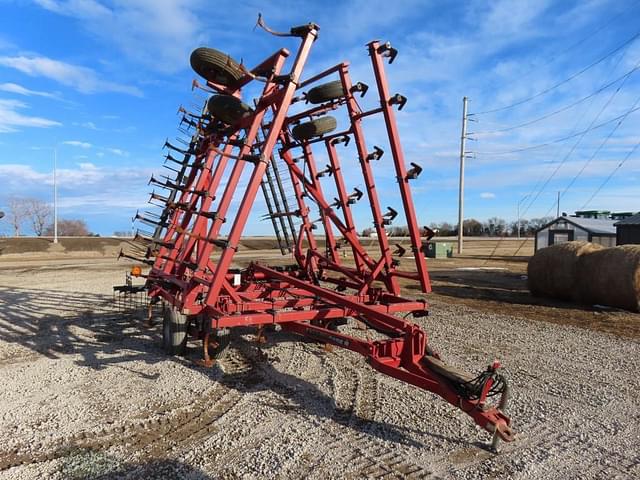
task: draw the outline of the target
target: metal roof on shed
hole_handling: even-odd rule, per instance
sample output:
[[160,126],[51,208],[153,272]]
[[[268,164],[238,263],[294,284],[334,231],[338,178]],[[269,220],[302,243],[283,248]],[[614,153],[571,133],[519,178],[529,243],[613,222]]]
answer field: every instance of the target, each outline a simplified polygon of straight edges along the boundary
[[598,219],[577,217],[561,216],[541,228],[537,231],[543,230],[556,223],[559,221],[566,221],[575,225],[593,234],[612,235],[616,235],[616,229],[614,225],[615,221],[608,219]]
[[634,215],[618,221],[614,224],[615,226],[624,225],[640,225],[640,213],[638,213]]

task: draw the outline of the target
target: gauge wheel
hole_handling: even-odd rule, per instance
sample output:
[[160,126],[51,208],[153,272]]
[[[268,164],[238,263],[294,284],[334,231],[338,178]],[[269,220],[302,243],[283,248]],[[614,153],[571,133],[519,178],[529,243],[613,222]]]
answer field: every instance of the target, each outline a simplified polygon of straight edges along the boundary
[[170,307],[164,309],[163,322],[162,343],[164,351],[170,356],[181,354],[184,352],[187,340],[187,316],[181,313],[174,307]]
[[239,64],[228,55],[212,48],[205,47],[201,47],[196,49],[191,53],[190,62],[192,69],[198,74],[207,80],[224,86],[228,86],[237,82],[244,74]]
[[336,129],[337,125],[336,119],[331,116],[324,116],[309,122],[303,123],[296,126],[292,129],[292,135],[297,141],[308,140],[329,133]]
[[336,99],[345,96],[345,92],[341,81],[338,80],[317,86],[309,90],[306,95],[306,99],[313,104],[318,104]]
[[236,124],[243,119],[251,115],[254,111],[249,106],[236,97],[229,95],[215,95],[210,97],[207,103],[207,108],[210,114],[216,118],[230,125]]

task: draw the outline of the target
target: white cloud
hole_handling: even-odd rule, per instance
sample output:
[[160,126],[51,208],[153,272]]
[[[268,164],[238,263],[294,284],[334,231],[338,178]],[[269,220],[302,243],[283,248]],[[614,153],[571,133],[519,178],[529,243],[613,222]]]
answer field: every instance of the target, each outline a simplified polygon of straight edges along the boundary
[[490,192],[483,192],[479,194],[482,199],[493,199],[497,196],[494,193]]
[[107,6],[93,0],[34,0],[38,5],[54,13],[75,18],[93,35],[118,48],[127,56],[146,65],[153,70],[171,73],[183,69],[186,65],[185,60],[194,46],[201,43],[205,35],[205,23],[201,20],[205,18],[209,7],[205,2],[189,0],[164,0],[160,1],[138,0],[118,0]]
[[103,80],[99,74],[90,68],[74,65],[42,56],[1,56],[0,65],[14,69],[33,77],[43,77],[51,79],[61,84],[75,89],[82,93],[87,94],[102,92],[115,92],[138,96],[142,96],[141,90],[136,87]]
[[4,83],[0,85],[0,90],[6,92],[13,93],[25,96],[38,96],[50,98],[59,98],[55,94],[47,92],[31,90],[18,84],[12,83]]
[[107,148],[106,151],[115,155],[120,156],[128,156],[128,152],[125,151],[121,149],[115,148]]
[[62,142],[63,144],[81,148],[86,149],[88,149],[92,147],[91,143],[75,140],[70,140]]
[[100,130],[95,124],[94,122],[89,121],[87,122],[74,122],[73,125],[83,127],[92,130],[96,130],[94,131]]
[[495,0],[489,4],[486,16],[483,20],[482,27],[485,32],[494,35],[509,35],[516,34],[521,35],[528,30],[532,30],[532,22],[544,12],[549,4],[549,0],[538,0],[534,2],[522,2],[518,0]]
[[72,0],[65,2],[61,2],[53,0],[34,0],[35,3],[46,9],[56,13],[65,14],[71,11],[80,16],[93,16],[108,15],[110,11],[98,2],[91,0]]
[[81,162],[77,165],[83,170],[97,170],[97,168],[95,164],[88,162]]
[[0,133],[6,133],[18,131],[15,127],[26,127],[45,128],[63,125],[60,122],[40,117],[24,115],[16,110],[27,108],[29,106],[23,102],[12,100],[0,99]]
[[[91,215],[112,215],[115,210],[130,218],[135,210],[143,208],[147,205],[148,196],[146,184],[151,172],[150,168],[102,167],[86,161],[75,166],[57,169],[58,191],[58,203],[61,215],[71,215],[81,218]],[[51,169],[41,171],[27,165],[17,164],[0,165],[0,182],[3,186],[3,194],[20,196],[27,190],[30,196],[50,201],[53,181],[53,173]]]

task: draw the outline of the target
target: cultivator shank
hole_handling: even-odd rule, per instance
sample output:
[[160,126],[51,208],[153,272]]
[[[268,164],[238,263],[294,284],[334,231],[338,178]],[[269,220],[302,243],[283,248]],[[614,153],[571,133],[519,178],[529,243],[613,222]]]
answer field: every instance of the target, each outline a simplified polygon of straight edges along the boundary
[[[406,167],[395,118],[395,110],[404,108],[406,97],[390,93],[386,80],[385,61],[393,62],[398,52],[388,44],[372,42],[367,45],[376,86],[351,81],[348,62],[339,64],[303,81],[302,74],[319,28],[309,23],[280,36],[298,37],[299,44],[289,70],[283,70],[290,53],[282,48],[250,71],[217,50],[201,48],[194,51],[190,60],[195,71],[206,79],[206,86],[194,81],[194,87],[211,95],[200,111],[192,113],[181,107],[180,128],[191,136],[182,147],[165,142],[173,175],[150,181],[161,193],[152,192],[151,201],[163,209],[157,214],[137,214],[137,219],[154,230],[136,235],[137,251],[123,255],[135,256],[152,265],[146,285],[153,302],[167,303],[162,339],[168,353],[179,353],[189,335],[203,340],[203,365],[213,364],[210,344],[225,345],[229,327],[280,325],[283,329],[325,343],[352,350],[364,356],[374,369],[437,394],[472,417],[478,425],[506,441],[514,438],[504,411],[507,389],[496,362],[475,378],[447,366],[428,345],[426,333],[415,324],[395,316],[400,313],[417,317],[428,315],[428,303],[400,296],[400,279],[413,280],[427,294],[431,289],[422,243],[431,233],[418,225],[410,185],[423,171],[417,163]],[[280,252],[291,256],[294,264],[279,268],[254,261],[245,269],[231,268],[259,191],[264,196],[264,219],[272,223]],[[383,162],[392,164],[399,195],[388,197],[402,205],[383,205],[374,174]],[[364,203],[369,204],[377,249],[366,249],[356,231],[356,218],[362,215]],[[359,339],[339,331],[348,319],[356,319],[380,334],[380,340]],[[376,115],[382,118],[387,138],[375,138],[386,147],[373,146],[365,135],[365,122]],[[410,245],[392,245],[387,230],[396,221],[406,225]],[[248,84],[261,85],[262,94],[249,105],[241,100]],[[366,95],[377,95],[374,108],[364,111],[358,102]],[[489,406],[488,398],[502,394],[500,406]],[[361,178],[354,185],[353,174],[359,172]]]

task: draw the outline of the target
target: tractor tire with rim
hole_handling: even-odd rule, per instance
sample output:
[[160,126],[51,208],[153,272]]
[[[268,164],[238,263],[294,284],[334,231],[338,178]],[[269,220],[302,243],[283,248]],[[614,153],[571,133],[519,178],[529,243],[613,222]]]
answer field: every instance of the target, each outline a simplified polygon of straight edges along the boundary
[[323,116],[312,121],[299,124],[292,129],[292,136],[298,141],[311,139],[331,132],[336,129],[337,125],[336,119],[331,116]]
[[244,75],[238,63],[228,55],[212,48],[205,47],[201,47],[196,49],[191,53],[190,62],[192,69],[198,74],[207,80],[221,85],[228,86],[235,83]]
[[313,88],[308,91],[305,98],[312,104],[318,104],[343,97],[345,93],[342,83],[340,80],[326,83]]
[[162,342],[163,350],[169,355],[175,355],[182,354],[185,350],[187,339],[187,331],[188,321],[187,316],[181,313],[174,307],[169,306],[164,310],[163,323]]
[[254,112],[251,107],[232,95],[215,95],[210,97],[207,103],[207,108],[210,114],[216,118],[230,125],[234,125]]
[[210,356],[215,359],[220,359],[224,354],[230,342],[231,337],[230,333],[230,329],[226,328],[217,330],[215,339],[219,345],[211,352],[210,351]]

